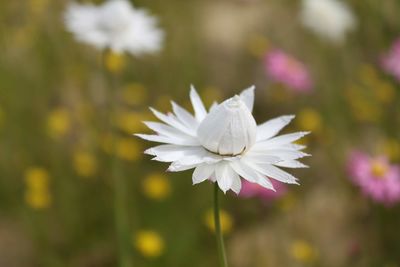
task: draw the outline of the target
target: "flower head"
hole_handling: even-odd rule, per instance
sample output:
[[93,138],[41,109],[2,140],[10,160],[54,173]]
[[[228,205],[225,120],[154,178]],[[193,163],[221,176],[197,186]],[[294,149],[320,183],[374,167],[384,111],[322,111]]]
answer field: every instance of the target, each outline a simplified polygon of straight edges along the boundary
[[148,14],[146,10],[133,8],[128,0],[110,0],[99,6],[95,6],[90,4],[79,4],[73,3],[67,9],[65,15],[65,23],[68,30],[74,34],[77,40],[94,46],[100,49],[108,48],[117,53],[126,51],[135,55],[146,53],[156,52],[161,48],[164,35],[163,31],[156,27],[157,22],[156,18]]
[[297,178],[277,167],[298,168],[307,167],[296,160],[308,155],[300,151],[305,147],[291,143],[307,134],[307,132],[300,132],[276,136],[280,130],[288,124],[295,116],[289,115],[276,118],[257,126],[251,112],[253,108],[254,94],[254,86],[239,94],[219,104],[213,104],[208,113],[195,89],[191,88],[190,97],[195,112],[194,116],[174,102],[172,102],[173,113],[164,114],[152,109],[154,115],[164,123],[144,122],[148,127],[157,133],[156,135],[138,134],[136,135],[148,141],[160,142],[165,144],[148,149],[144,153],[155,156],[154,160],[171,163],[169,171],[182,171],[195,168],[192,178],[194,184],[209,180],[213,182],[217,182],[221,190],[226,191],[231,190],[238,194],[241,189],[241,177],[250,182],[256,183],[266,188],[275,190],[269,178],[275,179],[284,183],[297,184]]
[[265,69],[267,76],[275,82],[281,83],[287,86],[295,91],[302,92],[308,92],[312,90],[312,85],[313,83],[307,67],[301,62],[280,50],[273,50],[265,55],[264,62]]
[[342,43],[345,39],[345,34],[356,27],[356,19],[350,9],[343,1],[335,0],[303,0],[301,15],[301,19],[304,26],[308,28],[315,33],[328,40],[337,43]]
[[388,160],[383,156],[372,158],[365,154],[357,151],[352,153],[349,162],[349,172],[354,183],[360,187],[362,191],[366,196],[371,197],[374,201],[382,203],[386,205],[390,205],[400,201],[400,167],[398,166],[389,164]]
[[394,43],[388,53],[382,57],[381,64],[383,68],[385,71],[393,76],[400,82],[400,38],[394,42]]

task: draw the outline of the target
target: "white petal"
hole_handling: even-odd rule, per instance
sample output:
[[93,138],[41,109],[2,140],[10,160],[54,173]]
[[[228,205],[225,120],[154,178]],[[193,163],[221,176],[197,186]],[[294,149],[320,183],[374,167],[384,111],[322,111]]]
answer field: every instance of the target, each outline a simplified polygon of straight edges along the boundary
[[192,115],[186,110],[174,102],[172,100],[171,102],[173,109],[174,112],[179,120],[186,126],[190,128],[197,128],[198,124],[198,123]]
[[250,153],[246,153],[243,157],[252,162],[259,163],[267,163],[274,164],[281,161],[283,160],[279,157],[271,155],[267,155],[263,153],[254,153],[248,152]]
[[242,160],[231,161],[230,165],[237,174],[238,174],[244,179],[250,182],[259,184],[260,185],[265,188],[275,191],[275,190],[272,184],[267,177],[265,177],[256,170],[247,164],[246,165],[246,161]]
[[137,136],[145,140],[162,143],[173,144],[178,145],[182,145],[193,146],[198,145],[198,144],[197,140],[189,138],[185,139],[181,138],[176,138],[165,136],[156,135],[140,134],[135,134],[135,136]]
[[284,183],[293,184],[298,184],[297,179],[297,178],[290,174],[276,167],[269,164],[254,164],[253,167],[259,171],[259,172],[268,177],[279,181]]
[[231,188],[231,190],[237,194],[239,194],[241,190],[242,185],[241,184],[241,180],[238,174],[237,173],[233,173],[232,179],[233,181]]
[[209,112],[212,112],[218,105],[218,103],[214,101],[210,107],[209,110]]
[[183,171],[195,168],[196,167],[198,166],[196,165],[181,165],[175,162],[174,162],[169,166],[170,167],[166,170],[172,172],[176,172]]
[[203,164],[199,166],[194,170],[192,177],[193,184],[197,184],[202,182],[210,178],[213,173],[214,173],[215,169],[215,165],[209,164]]
[[190,97],[193,107],[195,114],[196,119],[199,123],[200,122],[204,119],[207,114],[207,112],[201,99],[194,87],[195,86],[191,85]]
[[268,139],[274,136],[279,133],[279,131],[291,122],[291,120],[296,116],[292,115],[285,115],[267,121],[257,127],[257,141],[260,141]]
[[[160,135],[167,136],[176,139],[186,139],[191,140],[195,143],[196,143],[196,139],[192,136],[186,134],[175,128],[168,125],[156,122],[152,122],[147,121],[143,122],[147,127],[156,132]],[[199,144],[198,141],[197,144]]]
[[255,87],[254,85],[246,89],[241,92],[240,96],[243,102],[245,102],[245,103],[248,108],[250,112],[252,112],[254,103],[254,93]]
[[277,149],[275,150],[267,150],[263,151],[264,154],[278,157],[282,160],[294,160],[309,156],[311,155],[300,151],[292,150],[281,150]]
[[308,166],[296,160],[286,160],[276,163],[273,164],[280,167],[293,168],[308,168]]
[[217,165],[216,164],[215,172],[216,178],[219,186],[221,190],[225,193],[232,187],[233,181],[232,176],[233,178],[234,172],[230,166],[229,167],[228,163],[221,163]]
[[257,147],[269,148],[272,147],[277,147],[281,145],[285,145],[295,141],[310,133],[311,132],[295,132],[297,133],[293,133],[281,135],[274,137],[265,141],[260,142],[256,143]]
[[145,151],[145,154],[147,154],[155,156],[154,160],[166,162],[172,162],[180,159],[188,155],[192,155],[202,148],[194,146],[167,145],[161,145],[154,147],[150,148]]
[[181,123],[176,117],[171,114],[168,115],[168,116],[152,108],[150,108],[150,109],[156,117],[165,123],[185,133],[189,135],[195,136],[196,134],[195,130],[193,129],[191,129]]

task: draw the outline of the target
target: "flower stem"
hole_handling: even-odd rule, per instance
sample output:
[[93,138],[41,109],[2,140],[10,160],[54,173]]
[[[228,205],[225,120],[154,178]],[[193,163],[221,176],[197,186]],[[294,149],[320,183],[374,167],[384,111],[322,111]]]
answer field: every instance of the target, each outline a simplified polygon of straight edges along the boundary
[[214,216],[215,230],[217,242],[220,267],[227,267],[227,260],[226,256],[224,243],[223,236],[221,229],[220,217],[219,208],[219,199],[218,195],[219,191],[219,188],[217,183],[215,183],[214,192]]
[[111,150],[113,154],[110,159],[110,168],[111,178],[113,182],[114,196],[114,218],[117,243],[118,257],[118,267],[132,267],[133,265],[131,253],[129,226],[126,204],[127,204],[127,187],[125,178],[121,169],[122,167],[118,159],[115,154],[117,138],[115,131],[113,128],[113,119],[114,119],[117,102],[116,92],[117,88],[117,78],[114,74],[107,71],[105,62],[108,51],[104,51],[102,55],[102,65],[107,84],[108,95],[109,129],[111,136]]

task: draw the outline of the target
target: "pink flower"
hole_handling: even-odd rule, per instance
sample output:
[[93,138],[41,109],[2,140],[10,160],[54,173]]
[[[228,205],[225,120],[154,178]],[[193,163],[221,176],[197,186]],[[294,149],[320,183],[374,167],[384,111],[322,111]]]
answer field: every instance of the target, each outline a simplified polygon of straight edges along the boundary
[[381,156],[373,158],[370,157],[364,153],[356,151],[351,154],[348,168],[353,182],[360,187],[363,194],[371,198],[376,202],[382,203],[388,206],[392,205],[400,201],[400,167],[396,165],[391,165],[385,156]]
[[388,74],[393,75],[400,83],[400,38],[394,42],[394,43],[387,54],[382,57],[381,62],[382,67]]
[[295,91],[300,92],[308,92],[312,90],[313,83],[308,70],[306,66],[301,62],[280,50],[273,50],[265,55],[264,64],[267,76],[275,82],[277,82],[287,86]]
[[242,188],[240,194],[238,195],[245,198],[256,197],[266,201],[270,201],[281,197],[287,193],[287,186],[284,184],[275,180],[271,180],[272,184],[276,191],[269,190],[257,184],[249,182],[245,180],[243,181],[242,182]]

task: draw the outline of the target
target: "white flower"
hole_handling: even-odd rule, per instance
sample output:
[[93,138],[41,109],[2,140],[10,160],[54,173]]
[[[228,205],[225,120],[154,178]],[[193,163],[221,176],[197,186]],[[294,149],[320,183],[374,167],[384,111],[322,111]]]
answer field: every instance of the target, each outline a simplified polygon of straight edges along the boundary
[[336,43],[342,43],[345,39],[346,33],[356,27],[356,19],[348,6],[344,2],[337,0],[303,0],[301,14],[301,18],[303,25],[322,37],[327,39]]
[[156,18],[148,14],[146,10],[133,8],[128,0],[110,0],[99,6],[95,6],[91,4],[80,4],[74,3],[70,4],[65,13],[65,23],[68,30],[74,34],[77,40],[94,46],[100,49],[108,48],[117,53],[126,51],[134,55],[146,53],[156,52],[161,49],[165,33],[156,26],[157,22]]
[[172,163],[168,169],[170,171],[182,171],[195,168],[192,178],[195,185],[208,179],[217,183],[224,192],[231,189],[236,193],[240,193],[241,185],[240,177],[269,189],[274,190],[269,178],[275,179],[284,183],[297,184],[297,178],[277,167],[296,168],[308,167],[297,160],[309,154],[299,151],[306,147],[292,143],[307,134],[307,132],[298,132],[276,136],[280,130],[288,124],[295,117],[291,115],[281,116],[257,126],[252,114],[254,95],[254,86],[243,91],[239,96],[235,96],[219,104],[214,103],[208,113],[199,96],[192,86],[190,97],[194,110],[194,116],[172,101],[173,113],[163,114],[151,108],[155,116],[163,122],[144,122],[148,127],[157,133],[156,135],[136,134],[143,139],[165,144],[148,149],[144,152],[154,156],[154,160]]

